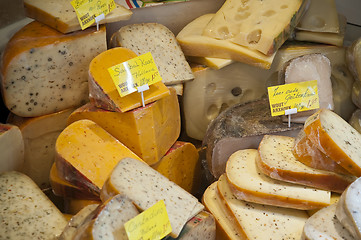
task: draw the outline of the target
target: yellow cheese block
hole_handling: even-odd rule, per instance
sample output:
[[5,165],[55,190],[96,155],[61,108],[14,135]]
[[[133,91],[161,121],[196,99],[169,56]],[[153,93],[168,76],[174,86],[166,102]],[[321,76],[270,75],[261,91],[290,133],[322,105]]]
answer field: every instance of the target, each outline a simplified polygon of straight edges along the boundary
[[199,181],[200,165],[198,152],[194,145],[190,143],[186,142],[177,141],[170,149],[162,159],[157,163],[150,166],[166,177],[187,191],[191,193],[194,188]]
[[[123,97],[118,93],[115,85],[108,71],[108,68],[129,60],[137,56],[134,52],[126,48],[119,47],[117,48],[113,48],[103,52],[94,58],[91,62],[89,68],[89,93],[90,101],[95,103],[94,104],[98,107],[112,111],[125,112],[141,106],[142,102],[141,94],[137,92],[132,93]],[[158,82],[149,86],[149,90],[144,91],[144,101],[146,105],[170,94],[168,89],[162,82]]]
[[55,148],[56,152],[55,160],[58,171],[60,177],[72,183],[81,188],[88,188],[94,192],[99,193],[101,188],[113,169],[120,160],[126,157],[130,157],[141,161],[141,159],[135,154],[93,121],[87,120],[80,120],[73,123],[64,129],[59,136],[56,142]]
[[103,128],[130,149],[142,159],[149,164],[153,164],[157,162],[162,158],[179,136],[180,132],[180,111],[176,93],[174,89],[170,89],[171,95],[165,97],[157,101],[147,105],[124,113],[107,111],[95,107],[93,103],[89,103],[74,111],[68,118],[68,124],[81,119],[88,119],[93,121]]

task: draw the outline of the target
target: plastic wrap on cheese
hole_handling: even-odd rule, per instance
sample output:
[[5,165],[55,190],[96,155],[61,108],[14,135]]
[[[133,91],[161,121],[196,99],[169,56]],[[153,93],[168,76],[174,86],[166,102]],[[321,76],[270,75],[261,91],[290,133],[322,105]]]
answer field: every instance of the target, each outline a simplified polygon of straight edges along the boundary
[[361,55],[361,38],[357,38],[359,39],[354,40],[351,46],[348,47],[346,57],[346,61],[349,68],[355,79],[356,80],[361,81],[361,59],[360,61]]
[[356,129],[357,131],[361,133],[361,109],[356,109],[358,110],[355,110],[351,117],[349,121],[350,125]]

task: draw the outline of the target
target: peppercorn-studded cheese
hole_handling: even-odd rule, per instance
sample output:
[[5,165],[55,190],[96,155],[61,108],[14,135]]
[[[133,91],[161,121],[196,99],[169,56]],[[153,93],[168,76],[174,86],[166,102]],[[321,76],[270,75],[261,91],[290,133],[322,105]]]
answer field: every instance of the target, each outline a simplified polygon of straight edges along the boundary
[[10,124],[4,124],[0,123],[0,151],[1,155],[0,162],[0,172],[11,171],[16,170],[14,171],[19,171],[23,169],[24,159],[24,144],[23,137],[20,130],[17,126]]

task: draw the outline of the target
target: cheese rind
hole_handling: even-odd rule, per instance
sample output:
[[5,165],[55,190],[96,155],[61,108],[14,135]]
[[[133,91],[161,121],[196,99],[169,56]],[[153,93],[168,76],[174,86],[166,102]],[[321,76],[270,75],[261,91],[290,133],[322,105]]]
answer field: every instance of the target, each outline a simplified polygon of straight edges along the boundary
[[0,123],[0,150],[1,154],[0,163],[0,173],[8,171],[20,171],[23,169],[24,161],[24,142],[22,134],[20,130],[16,125],[8,124],[4,124]]

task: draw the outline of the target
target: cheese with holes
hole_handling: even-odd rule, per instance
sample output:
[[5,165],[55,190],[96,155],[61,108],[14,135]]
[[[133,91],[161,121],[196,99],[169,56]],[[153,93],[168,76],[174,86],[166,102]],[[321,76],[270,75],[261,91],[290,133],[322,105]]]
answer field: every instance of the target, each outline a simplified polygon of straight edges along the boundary
[[0,123],[0,150],[1,154],[0,163],[0,172],[13,171],[19,171],[23,169],[24,159],[24,142],[22,134],[20,130],[17,126],[10,124],[6,124]]
[[56,153],[55,160],[58,171],[59,177],[83,189],[88,189],[95,194],[99,193],[101,188],[113,169],[122,158],[131,157],[140,161],[142,160],[129,149],[111,135],[97,124],[89,120],[79,120],[66,127],[60,134],[56,141],[55,148]]
[[145,210],[160,200],[164,200],[169,218],[172,228],[171,237],[178,237],[183,227],[189,219],[195,215],[193,212],[194,208],[199,204],[197,199],[189,193],[144,163],[140,161],[130,158],[123,158],[114,168],[108,179],[106,181],[101,191],[101,199],[104,201],[117,194],[121,193],[129,197],[140,210]]
[[262,68],[269,69],[271,65],[274,58],[274,54],[270,56],[266,56],[260,52],[238,45],[234,43],[229,40],[220,40],[210,37],[202,35],[203,29],[212,18],[215,14],[206,14],[197,18],[185,26],[177,35],[177,39],[180,44],[183,51],[186,56],[211,57],[229,59],[242,62],[248,64],[258,67]]
[[200,178],[200,171],[201,171],[198,151],[192,143],[186,142],[176,141],[171,147],[166,154],[162,157],[160,161],[150,166],[151,167],[190,193],[195,192],[199,186]]
[[10,114],[7,121],[12,124],[17,125],[20,129],[24,139],[24,147],[25,151],[24,160],[24,165],[22,171],[24,173],[33,179],[41,189],[50,188],[49,175],[51,167],[54,161],[55,153],[55,142],[60,133],[66,126],[67,118],[74,109],[70,108],[59,112],[31,118],[26,118],[17,116],[11,113]]
[[177,139],[180,133],[180,112],[176,92],[172,89],[169,95],[145,106],[134,109],[124,113],[120,112],[114,112],[105,110],[95,107],[94,103],[89,103],[75,110],[68,118],[68,125],[78,120],[85,119],[93,121],[103,128],[126,146],[146,162],[149,164],[154,164],[162,158]]
[[[81,27],[75,11],[69,0],[52,0],[48,1],[38,0],[24,0],[25,14],[26,12],[27,17],[32,18],[49,26],[63,33],[67,33],[76,31],[81,30]],[[115,9],[105,16],[105,19],[101,20],[100,23],[101,24],[116,22],[130,19],[132,15],[132,11],[118,4],[115,4]],[[97,24],[94,22],[93,26]]]
[[106,50],[106,34],[105,27],[101,27],[97,32],[95,27],[69,34],[63,34],[41,23],[34,21],[25,26],[16,33],[9,41],[4,51],[1,66],[1,73],[2,77],[1,88],[5,104],[10,111],[19,116],[28,117],[32,117],[44,115],[57,112],[74,106],[78,106],[88,101],[88,70],[90,61],[100,53]]
[[257,50],[266,55],[271,55],[287,40],[294,28],[299,22],[301,17],[307,9],[309,1],[305,0],[270,1],[254,0],[227,0],[205,27],[203,31],[203,35],[222,40],[227,39],[237,44],[253,49]]
[[226,170],[226,176],[233,193],[237,199],[263,204],[305,210],[315,209],[324,207],[330,205],[330,192],[300,185],[273,179],[265,175],[257,168],[256,159],[260,157],[256,149],[243,149],[232,154],[227,163]]
[[[98,107],[112,111],[125,112],[136,108],[142,106],[142,102],[141,93],[135,92],[132,93],[123,97],[119,94],[108,70],[111,67],[127,61],[137,56],[134,52],[126,48],[118,47],[103,52],[95,57],[90,63],[89,68],[89,95],[90,101],[94,103]],[[170,94],[168,89],[162,82],[158,82],[149,86],[149,90],[144,91],[144,103],[147,104],[155,101]]]
[[18,172],[13,171],[11,172],[5,172],[0,174],[0,214],[1,218],[0,225],[0,239],[55,239],[61,234],[67,223],[67,221],[61,212],[57,208],[41,190],[30,178],[23,174]]

